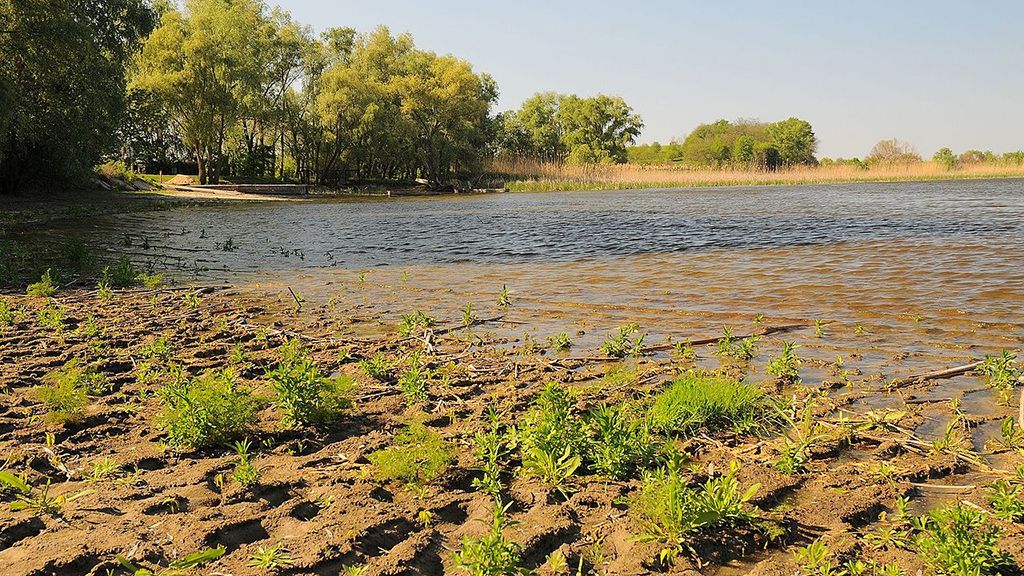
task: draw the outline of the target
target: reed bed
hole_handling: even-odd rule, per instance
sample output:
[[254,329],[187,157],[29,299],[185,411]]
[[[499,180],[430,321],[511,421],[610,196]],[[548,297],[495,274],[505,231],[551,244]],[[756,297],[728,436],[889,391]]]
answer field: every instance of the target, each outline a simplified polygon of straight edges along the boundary
[[1000,163],[982,163],[967,165],[950,170],[938,163],[929,161],[862,168],[854,165],[802,166],[773,171],[730,169],[695,169],[681,165],[647,165],[629,164],[607,165],[573,165],[525,159],[496,159],[490,163],[490,172],[505,176],[510,191],[597,190],[690,187],[811,184],[846,182],[890,182],[1024,177],[1024,165]]

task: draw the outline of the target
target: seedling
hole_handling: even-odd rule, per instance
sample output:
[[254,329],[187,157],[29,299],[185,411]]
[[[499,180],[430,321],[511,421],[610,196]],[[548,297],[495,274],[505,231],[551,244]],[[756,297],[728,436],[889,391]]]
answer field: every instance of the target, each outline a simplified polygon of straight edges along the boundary
[[403,314],[399,328],[399,333],[403,336],[407,337],[419,334],[437,324],[436,319],[419,310],[417,310],[410,314]]
[[1009,405],[1012,399],[1013,391],[1019,380],[1024,375],[1024,371],[1016,360],[1016,355],[1004,350],[999,356],[986,356],[976,371],[985,377],[989,386],[996,391],[1004,405]]
[[720,358],[729,358],[744,362],[751,360],[757,355],[759,338],[755,336],[751,336],[737,340],[730,328],[726,327],[723,330],[723,336],[718,340],[714,354]]
[[480,538],[463,538],[459,551],[453,554],[453,563],[459,568],[466,571],[472,576],[504,576],[527,575],[531,572],[520,567],[522,547],[504,538],[503,531],[507,523],[506,513],[510,505],[503,507],[494,505],[490,533]]
[[341,411],[351,406],[356,384],[349,376],[326,377],[319,372],[305,348],[299,340],[292,339],[282,347],[280,361],[275,369],[266,373],[276,393],[275,404],[283,413],[283,423],[285,427],[297,427],[312,424],[319,424],[333,421]]
[[474,440],[476,447],[476,457],[482,463],[479,469],[482,473],[481,478],[474,478],[472,483],[475,488],[491,496],[496,502],[500,502],[502,489],[501,474],[501,461],[508,456],[508,448],[501,433],[501,425],[498,414],[492,408],[488,413],[489,427],[488,431],[477,433]]
[[788,425],[788,431],[783,435],[784,447],[775,465],[777,469],[786,474],[794,474],[803,471],[810,459],[812,447],[827,437],[819,422],[813,418],[813,401],[809,401],[804,404],[802,417],[798,421],[795,406],[792,412],[781,410],[777,411]]
[[1000,428],[1000,439],[989,440],[988,447],[1009,450],[1024,453],[1024,432],[1017,423],[1016,419],[1012,417],[1006,417],[1001,421]]
[[424,402],[428,399],[427,386],[427,381],[429,377],[428,371],[420,366],[419,361],[414,361],[412,367],[401,375],[397,383],[409,406]]
[[464,326],[468,327],[472,325],[478,321],[478,315],[476,314],[474,306],[472,302],[467,302],[467,303],[462,310],[462,321]]
[[119,564],[136,576],[180,576],[183,572],[192,570],[202,565],[218,559],[226,553],[226,548],[222,546],[197,552],[178,559],[172,562],[164,569],[158,568],[151,569],[142,567],[133,563],[123,556],[119,555],[116,558]]
[[135,268],[127,257],[122,255],[115,266],[106,265],[102,271],[99,286],[116,289],[129,288],[135,286],[139,283],[139,278],[140,272]]
[[795,350],[797,347],[795,343],[785,342],[779,356],[770,360],[766,368],[767,375],[774,376],[785,383],[796,383],[799,379],[799,368],[803,361],[796,355]]
[[550,382],[539,395],[524,418],[524,423],[519,435],[523,469],[541,479],[563,495],[571,490],[570,481],[571,477],[582,463],[582,458],[587,440],[582,420],[572,411],[573,403],[568,393],[556,384]]
[[683,363],[692,364],[698,360],[698,356],[689,339],[683,342],[677,342],[673,345],[672,356]]
[[282,543],[278,543],[271,546],[259,546],[252,555],[248,565],[250,567],[258,568],[266,570],[275,570],[281,567],[294,564],[289,551]]
[[573,344],[566,332],[563,332],[553,336],[548,337],[547,342],[548,348],[554,351],[566,351],[570,349]]
[[90,491],[80,492],[69,497],[64,495],[54,496],[49,495],[50,483],[48,479],[46,484],[37,490],[33,490],[24,477],[19,477],[5,471],[0,471],[0,485],[4,485],[12,489],[15,494],[15,501],[10,504],[11,511],[18,511],[27,510],[38,516],[60,517],[65,504],[90,493]]
[[47,306],[38,311],[38,322],[40,326],[48,328],[59,334],[64,331],[65,323],[65,309],[52,300]]
[[1012,482],[1006,479],[1001,479],[989,486],[988,502],[996,512],[996,516],[1009,522],[1024,522],[1024,484],[1017,482]]
[[369,377],[380,382],[387,382],[391,377],[394,366],[388,360],[383,353],[378,353],[373,356],[360,361],[359,365]]
[[48,411],[46,418],[51,422],[60,424],[76,421],[81,418],[88,403],[88,388],[85,379],[57,372],[45,379],[43,384],[35,388],[34,392],[37,399],[45,405]]
[[957,503],[934,510],[927,515],[913,520],[913,527],[918,534],[914,541],[914,548],[931,572],[937,574],[955,574],[990,575],[1005,574],[1014,564],[1009,556],[999,548],[1000,529],[989,520],[984,512],[972,506]]
[[497,303],[498,307],[502,309],[508,309],[511,305],[510,293],[509,292],[506,285],[503,285],[501,290],[498,296]]
[[116,477],[122,473],[120,464],[108,457],[104,457],[92,462],[92,469],[87,479],[90,482],[98,482]]
[[643,353],[643,344],[646,334],[640,334],[638,325],[634,323],[619,328],[618,333],[609,335],[600,349],[608,356],[614,358],[623,358],[629,356],[640,357]]
[[825,330],[825,325],[826,325],[825,321],[818,319],[814,320],[815,334],[816,338],[822,338],[826,335]]
[[261,470],[252,463],[249,454],[250,442],[246,440],[235,442],[234,448],[238,457],[238,460],[232,473],[232,479],[239,484],[242,489],[248,490],[258,485],[261,477]]

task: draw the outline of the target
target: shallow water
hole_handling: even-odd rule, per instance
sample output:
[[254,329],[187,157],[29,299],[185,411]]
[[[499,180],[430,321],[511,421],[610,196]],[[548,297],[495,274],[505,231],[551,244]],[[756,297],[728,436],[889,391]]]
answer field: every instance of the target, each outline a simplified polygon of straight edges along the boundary
[[[825,362],[839,355],[854,358],[846,366],[888,378],[959,363],[1000,349],[1020,349],[1024,334],[1024,180],[976,181],[454,196],[201,206],[119,216],[91,222],[85,233],[96,243],[176,272],[181,279],[242,281],[280,292],[290,286],[308,299],[331,299],[394,317],[420,307],[443,319],[457,322],[466,303],[473,303],[481,317],[494,316],[497,293],[506,284],[515,303],[508,316],[526,324],[494,330],[515,337],[528,332],[542,342],[547,335],[567,331],[581,348],[595,347],[617,326],[636,321],[649,334],[647,342],[715,336],[727,325],[739,334],[751,331],[754,316],[764,314],[768,324],[828,322],[825,338],[815,338],[813,326],[764,342],[766,356],[784,339],[801,342],[803,356]],[[964,393],[971,385],[960,381],[928,392],[937,399]],[[824,377],[811,365],[805,365],[805,379]]]

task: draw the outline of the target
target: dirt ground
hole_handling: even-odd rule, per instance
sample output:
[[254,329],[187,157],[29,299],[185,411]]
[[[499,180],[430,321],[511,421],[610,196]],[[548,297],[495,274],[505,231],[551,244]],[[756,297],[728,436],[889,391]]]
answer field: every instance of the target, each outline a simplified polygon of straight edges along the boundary
[[[245,289],[124,291],[105,301],[94,291],[61,292],[54,300],[64,311],[64,328],[58,331],[35,320],[47,300],[13,295],[3,297],[10,307],[23,309],[14,325],[0,329],[0,469],[25,476],[36,489],[50,481],[50,495],[69,497],[58,515],[0,511],[0,570],[5,576],[102,575],[118,570],[117,555],[153,568],[207,547],[224,546],[227,554],[192,573],[245,575],[274,573],[248,566],[256,549],[282,543],[293,560],[275,573],[335,575],[350,567],[365,567],[367,575],[462,573],[451,562],[464,537],[485,535],[491,519],[491,498],[472,487],[478,468],[471,439],[485,427],[485,411],[494,406],[512,423],[542,386],[555,380],[575,391],[579,409],[657,391],[682,368],[677,360],[661,352],[628,361],[637,377],[625,385],[607,386],[606,371],[619,364],[594,351],[574,350],[566,355],[523,351],[522,343],[494,337],[488,328],[503,322],[500,312],[469,328],[443,322],[424,337],[399,337],[393,323],[375,311],[307,303],[297,312],[292,300]],[[935,504],[960,499],[985,507],[986,485],[1024,463],[1024,455],[979,448],[983,461],[950,452],[925,450],[914,433],[938,404],[905,401],[929,391],[936,382],[904,383],[883,394],[879,382],[838,383],[825,380],[775,390],[781,395],[821,395],[815,418],[831,429],[841,428],[841,414],[857,423],[870,419],[870,400],[883,395],[901,401],[900,416],[891,426],[863,427],[848,436],[838,433],[817,444],[805,471],[787,476],[773,465],[783,444],[779,436],[702,435],[681,442],[695,472],[727,469],[731,461],[741,461],[740,482],[762,484],[752,503],[777,530],[773,537],[752,531],[726,529],[699,534],[671,568],[657,564],[658,543],[640,543],[624,500],[640,483],[582,474],[569,498],[563,498],[538,481],[516,472],[514,458],[506,470],[512,524],[505,536],[522,546],[522,565],[541,574],[555,573],[547,561],[556,550],[586,573],[625,575],[653,573],[786,575],[799,573],[791,551],[822,537],[836,553],[856,550],[865,558],[897,563],[912,575],[924,566],[911,552],[867,545],[864,535],[880,527],[879,516],[906,495],[919,514]],[[253,437],[254,462],[263,472],[258,488],[246,492],[223,480],[237,460],[228,448],[185,453],[164,448],[156,417],[161,405],[153,393],[159,382],[140,381],[141,347],[163,336],[171,343],[173,359],[193,374],[234,364],[245,382],[267,393],[264,372],[275,364],[279,345],[293,335],[307,342],[321,371],[351,375],[360,384],[355,405],[331,425],[284,431],[272,409],[265,408]],[[397,430],[417,417],[459,447],[457,461],[439,480],[420,491],[376,479],[367,455],[389,445]],[[112,393],[92,398],[83,419],[62,425],[48,423],[32,391],[47,374],[77,357],[93,361],[113,385]],[[418,352],[431,367],[455,361],[454,377],[431,385],[429,401],[410,407],[394,385],[371,380],[355,362],[381,352],[398,361]],[[1024,526],[992,519],[1003,528],[1001,547],[1024,564]],[[92,463],[105,457],[117,462],[123,472],[98,481],[88,479]],[[988,426],[1014,411],[967,415],[971,427]],[[89,317],[101,328],[99,336],[82,334]],[[886,476],[873,471],[884,461],[896,471]],[[368,326],[393,335],[366,337]],[[245,362],[232,360],[239,346],[245,351]]]

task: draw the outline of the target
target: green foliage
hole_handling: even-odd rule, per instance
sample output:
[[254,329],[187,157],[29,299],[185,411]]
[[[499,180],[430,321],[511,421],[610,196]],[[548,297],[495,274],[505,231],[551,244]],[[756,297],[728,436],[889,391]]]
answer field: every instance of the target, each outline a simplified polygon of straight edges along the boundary
[[57,292],[57,284],[52,269],[48,268],[43,274],[39,282],[33,283],[28,286],[26,292],[28,296],[45,297],[51,297]]
[[6,300],[0,299],[0,327],[13,326],[17,319],[16,311],[10,307]]
[[190,571],[198,567],[221,558],[227,551],[225,547],[219,546],[215,548],[203,550],[187,555],[169,563],[166,569],[156,569],[156,573],[150,569],[141,567],[131,562],[119,554],[116,559],[119,564],[136,576],[180,576],[186,571]]
[[116,149],[114,136],[125,105],[125,76],[128,65],[139,41],[151,29],[153,16],[149,3],[141,0],[20,0],[4,3],[0,10],[0,151],[0,195],[7,194],[24,185],[86,179],[103,154]]
[[773,123],[741,120],[733,123],[723,120],[698,126],[683,141],[680,152],[685,163],[697,167],[773,170],[780,167],[804,164],[817,164],[814,157],[817,141],[810,123],[795,117]]
[[548,348],[555,351],[566,351],[570,349],[573,344],[568,335],[564,331],[554,336],[548,337],[547,342]]
[[55,423],[65,423],[79,420],[89,402],[88,397],[90,380],[85,375],[85,369],[77,366],[77,362],[73,361],[62,370],[51,373],[44,379],[44,383],[34,389],[36,398],[44,404],[48,410],[47,419]]
[[794,350],[798,347],[793,343],[785,342],[779,356],[771,359],[766,368],[766,373],[788,383],[792,383],[799,380],[799,366],[803,363]]
[[403,373],[398,382],[399,388],[410,406],[426,401],[428,397],[427,384],[429,376],[428,371],[424,368],[422,368],[417,360],[408,370]]
[[300,341],[294,339],[287,342],[280,351],[280,359],[276,368],[266,373],[276,393],[274,404],[283,412],[283,424],[287,427],[295,427],[313,424],[320,424],[333,421],[341,411],[351,406],[355,385],[354,381],[347,376],[327,377],[320,373],[309,354]]
[[501,475],[502,467],[501,461],[508,456],[508,447],[502,434],[500,421],[497,413],[492,409],[488,412],[489,428],[484,432],[477,433],[474,439],[477,459],[482,463],[479,469],[482,473],[482,477],[473,479],[473,486],[492,497],[496,502],[500,501],[502,489]]
[[419,310],[417,310],[410,314],[402,314],[401,321],[399,328],[399,333],[406,337],[420,334],[425,330],[436,324],[436,319]]
[[293,564],[289,551],[281,542],[270,546],[258,546],[252,555],[248,565],[249,567],[258,568],[265,570],[275,570],[279,568]]
[[630,477],[637,469],[645,466],[652,461],[658,448],[658,443],[651,435],[648,423],[638,414],[635,406],[625,405],[614,406],[602,405],[589,413],[586,420],[591,433],[591,439],[587,451],[587,456],[592,468],[595,472],[622,479]]
[[234,445],[238,460],[232,473],[232,479],[239,484],[242,489],[250,489],[258,485],[261,477],[261,470],[252,463],[249,454],[250,444],[248,440],[236,441]]
[[601,348],[601,350],[608,356],[614,358],[623,358],[627,356],[633,356],[640,357],[643,353],[643,344],[646,334],[639,333],[639,326],[636,324],[630,324],[619,328],[618,333],[609,334]]
[[715,355],[721,358],[730,358],[736,360],[745,362],[751,360],[757,355],[759,338],[754,336],[738,339],[734,336],[730,328],[726,327],[723,330],[723,336],[717,341]]
[[1010,522],[1024,522],[1024,484],[1005,479],[999,479],[989,487],[988,501],[995,511],[997,517]]
[[511,300],[510,293],[506,285],[503,285],[498,297],[497,302],[498,307],[504,309],[508,309],[511,305]]
[[959,158],[947,147],[942,147],[933,156],[933,160],[942,166],[947,170],[953,170],[959,166]]
[[111,385],[106,376],[95,368],[87,365],[78,359],[72,359],[61,368],[48,374],[42,381],[49,386],[62,389],[83,389],[88,395],[99,396],[109,393],[111,389]]
[[1010,402],[1013,390],[1024,376],[1024,372],[1016,358],[1016,354],[1004,350],[999,356],[986,355],[980,366],[976,369],[977,373],[984,376],[989,386],[996,390],[1005,405]]
[[629,498],[630,513],[642,532],[638,539],[645,542],[652,541],[666,545],[661,554],[662,561],[669,564],[676,554],[688,546],[694,532],[721,526],[734,526],[752,523],[757,517],[757,513],[748,503],[761,487],[757,483],[744,490],[736,478],[740,466],[734,462],[726,476],[710,478],[702,485],[693,488],[675,465],[670,464],[644,475],[640,489]]
[[65,309],[52,300],[47,306],[39,310],[37,314],[38,322],[40,326],[49,328],[58,333],[64,331],[65,317]]
[[495,504],[490,531],[487,535],[480,538],[464,538],[458,551],[453,554],[453,562],[455,566],[467,572],[472,576],[505,576],[526,575],[530,572],[519,567],[521,560],[521,547],[505,539],[503,532],[507,522],[506,516],[509,505],[504,507]]
[[59,517],[65,504],[71,499],[62,495],[54,497],[49,494],[50,484],[49,480],[38,490],[33,490],[24,477],[19,477],[5,471],[0,471],[0,485],[9,487],[13,490],[15,499],[10,505],[10,511],[17,511],[27,510],[36,515],[45,516]]
[[360,361],[359,366],[363,369],[366,374],[375,380],[382,382],[387,382],[391,377],[394,368],[393,364],[389,361],[383,353],[378,353],[373,356]]
[[425,486],[443,473],[454,460],[453,450],[450,444],[437,432],[420,423],[412,423],[395,436],[392,446],[372,453],[367,457],[375,467],[380,478],[418,486]]
[[531,407],[524,417],[519,437],[522,461],[524,469],[546,482],[554,488],[564,493],[568,491],[570,477],[582,463],[587,444],[586,430],[580,417],[573,413],[573,402],[568,392],[554,383],[549,383],[534,401]]
[[667,433],[687,435],[724,429],[730,429],[739,433],[754,431],[763,426],[767,420],[764,394],[755,386],[727,378],[707,375],[691,371],[676,379],[669,388],[656,397],[649,411],[650,424],[656,429]]
[[138,285],[140,282],[139,277],[141,272],[135,268],[127,257],[122,255],[114,265],[108,265],[103,268],[99,282],[99,286],[115,289],[129,288]]
[[784,447],[781,451],[780,457],[775,464],[780,471],[787,474],[793,474],[803,471],[806,464],[810,459],[812,447],[825,437],[820,424],[813,416],[814,403],[808,400],[803,406],[802,414],[797,414],[797,407],[793,406],[791,411],[776,407],[781,418],[786,422],[788,429],[783,436]]
[[1000,530],[988,520],[985,513],[975,508],[958,503],[932,510],[929,515],[915,520],[914,527],[918,533],[914,541],[914,547],[928,568],[935,574],[954,576],[978,576],[1002,574],[1013,564],[1011,558],[999,548]]
[[601,164],[626,162],[628,158],[627,147],[633,144],[643,126],[642,120],[622,98],[602,95],[586,98],[573,95],[562,95],[548,92],[537,94],[525,101],[519,110],[504,114],[500,117],[497,147],[502,153],[551,161],[566,161],[573,164]]
[[243,435],[250,430],[255,420],[256,402],[248,392],[237,385],[234,374],[228,370],[220,372],[208,372],[197,378],[185,376],[179,369],[174,369],[170,380],[157,393],[163,404],[163,411],[159,417],[159,424],[166,434],[168,443],[173,446],[188,449],[196,449],[228,442]]

